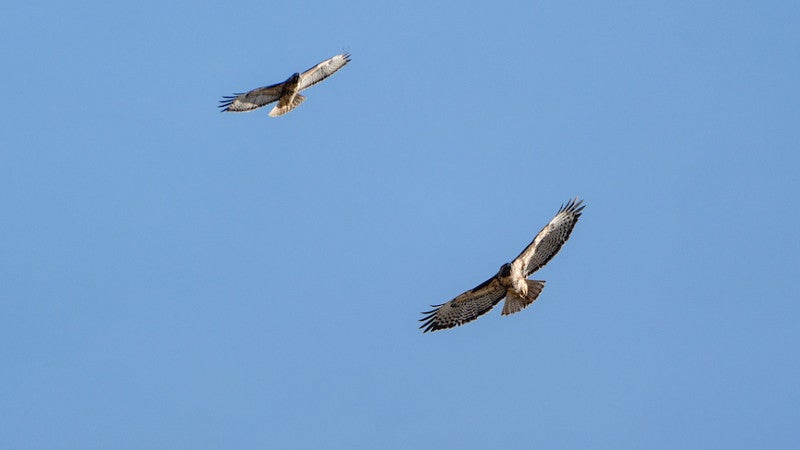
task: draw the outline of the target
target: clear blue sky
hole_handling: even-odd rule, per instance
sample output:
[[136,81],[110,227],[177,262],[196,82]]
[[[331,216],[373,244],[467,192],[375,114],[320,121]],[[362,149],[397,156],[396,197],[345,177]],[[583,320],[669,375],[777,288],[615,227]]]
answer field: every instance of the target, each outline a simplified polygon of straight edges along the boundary
[[[20,2],[0,7],[3,104],[0,114],[0,256],[0,447],[17,449],[336,448],[800,448],[800,260],[800,157],[800,6],[795,2],[467,2],[43,2]],[[420,312],[482,282],[519,252],[567,199],[579,194],[588,205],[568,244],[537,277],[549,281],[537,304],[508,318],[495,311],[461,328],[423,335],[417,328]],[[247,114],[220,114],[215,106],[221,96],[279,81],[341,51],[352,52],[353,62],[307,93],[308,101],[285,117],[268,118],[268,108]]]

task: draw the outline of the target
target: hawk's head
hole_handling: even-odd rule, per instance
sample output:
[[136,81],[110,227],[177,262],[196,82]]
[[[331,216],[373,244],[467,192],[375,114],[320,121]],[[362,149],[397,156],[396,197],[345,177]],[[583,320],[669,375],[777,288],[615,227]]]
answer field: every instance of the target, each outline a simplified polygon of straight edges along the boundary
[[501,266],[501,267],[498,272],[498,277],[502,278],[506,278],[510,277],[511,273],[511,265],[510,263],[506,263]]

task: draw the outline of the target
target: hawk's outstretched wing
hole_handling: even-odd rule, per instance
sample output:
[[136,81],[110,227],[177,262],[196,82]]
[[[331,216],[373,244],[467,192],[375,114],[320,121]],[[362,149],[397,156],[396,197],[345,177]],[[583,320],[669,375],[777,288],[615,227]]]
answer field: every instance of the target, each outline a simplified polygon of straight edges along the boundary
[[450,301],[440,305],[432,305],[435,309],[422,313],[427,315],[419,321],[424,322],[420,327],[425,332],[451,328],[471,321],[486,313],[490,310],[505,297],[507,289],[501,285],[498,276],[494,276],[478,286],[459,295]]
[[576,197],[561,207],[556,215],[537,235],[534,239],[520,254],[512,263],[512,266],[521,266],[523,275],[526,277],[545,265],[556,255],[562,246],[567,240],[581,215],[584,208],[583,201]]
[[339,54],[320,63],[310,68],[301,74],[298,86],[298,91],[306,89],[330,76],[340,69],[350,61],[350,54]]
[[244,112],[253,110],[259,108],[276,101],[280,98],[285,82],[254,89],[246,93],[237,93],[231,96],[224,96],[219,105],[223,112]]

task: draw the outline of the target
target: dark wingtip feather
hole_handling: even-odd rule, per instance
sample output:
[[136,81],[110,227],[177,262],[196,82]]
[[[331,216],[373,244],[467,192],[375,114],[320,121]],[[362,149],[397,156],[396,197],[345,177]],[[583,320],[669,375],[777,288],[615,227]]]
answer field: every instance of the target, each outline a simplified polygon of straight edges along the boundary
[[576,196],[575,198],[569,200],[566,204],[562,204],[558,212],[558,213],[565,212],[573,214],[577,217],[580,217],[581,213],[585,207],[584,200],[580,199]]
[[230,111],[230,107],[235,100],[244,93],[234,93],[233,95],[227,96],[223,96],[219,102],[220,104],[216,106],[222,108],[221,112],[225,112]]
[[438,308],[429,311],[421,313],[426,315],[418,321],[425,322],[418,329],[423,329],[423,333],[426,333],[430,331],[435,331],[441,328],[439,324],[436,321],[436,313],[438,312]]
[[436,325],[439,325],[435,323],[433,319],[430,320],[419,327],[419,329],[423,329],[423,334],[428,332],[431,331],[436,331],[440,329],[442,329]]
[[434,309],[434,310],[423,312],[420,313],[425,315],[426,316],[421,319],[418,320],[421,321],[425,321],[435,316],[436,312],[438,312],[438,309]]
[[225,112],[230,110],[230,107],[232,104],[240,94],[236,94],[233,96],[223,96],[223,99],[218,101],[220,104],[216,106],[223,109],[221,112]]
[[431,321],[427,322],[418,328],[423,329],[423,334],[429,332],[433,332],[446,329],[452,328],[456,326],[455,324],[443,325],[434,321],[432,318]]

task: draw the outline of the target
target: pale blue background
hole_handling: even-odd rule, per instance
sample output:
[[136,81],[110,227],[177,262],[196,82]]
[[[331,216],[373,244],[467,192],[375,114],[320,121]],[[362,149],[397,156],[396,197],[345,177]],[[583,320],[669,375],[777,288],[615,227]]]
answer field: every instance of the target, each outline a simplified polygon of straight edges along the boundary
[[[3,105],[0,115],[0,204],[3,214],[0,238],[0,445],[4,448],[248,449],[255,448],[800,448],[799,288],[800,7],[797,2],[515,2],[41,2],[16,2],[0,7]],[[564,201],[578,194],[589,204],[569,243],[537,277],[549,281],[538,303],[518,315],[502,318],[497,310],[464,327],[423,336],[417,328],[420,312],[484,281],[522,249]],[[215,107],[220,96],[279,81],[341,51],[353,52],[352,64],[306,93],[309,100],[287,116],[272,120],[264,109],[247,115],[220,114]]]

